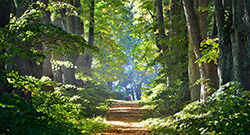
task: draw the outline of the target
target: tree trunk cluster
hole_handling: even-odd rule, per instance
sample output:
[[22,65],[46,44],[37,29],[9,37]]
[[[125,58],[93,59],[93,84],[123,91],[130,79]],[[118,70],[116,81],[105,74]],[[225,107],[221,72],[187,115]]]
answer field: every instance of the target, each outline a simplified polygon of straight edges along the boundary
[[[61,83],[72,84],[76,85],[75,72],[75,68],[68,68],[60,67],[59,70],[52,71],[52,65],[51,60],[54,56],[50,55],[45,58],[42,63],[38,65],[36,63],[37,59],[27,59],[22,56],[17,56],[12,59],[14,61],[13,64],[8,64],[9,69],[18,71],[20,75],[30,75],[39,78],[43,76],[47,76],[56,81]],[[47,24],[53,23],[61,27],[66,31],[70,33],[79,35],[83,35],[84,31],[83,22],[80,17],[76,16],[64,16],[61,18],[57,18],[51,23],[51,13],[43,8],[44,16],[40,18],[40,22]],[[17,18],[21,17],[26,10],[27,6],[25,0],[16,1],[14,5],[14,1],[8,0],[4,0],[0,2],[0,9],[1,13],[0,18],[1,19],[0,24],[1,28],[5,27],[5,25],[9,23],[10,19],[10,13],[14,13]],[[75,65],[79,55],[79,52],[74,54],[65,54],[67,55],[58,59],[64,61],[68,61]],[[69,0],[66,2],[76,7],[81,15],[81,4],[80,0]],[[41,44],[35,49],[37,49],[46,53],[48,51],[46,48],[46,44]],[[30,42],[23,42],[23,48],[30,49]],[[4,62],[0,63],[1,72],[4,71],[6,66]],[[91,32],[90,36],[92,41],[90,41],[93,46],[94,42],[94,32]],[[92,3],[91,14],[94,18],[94,3]],[[49,5],[49,0],[39,0],[46,5]],[[92,62],[87,62],[81,65],[91,65],[87,67],[91,69],[91,67]],[[91,26],[92,31],[94,30],[93,27],[94,21],[89,21],[92,23]],[[65,10],[61,10],[61,14],[65,14]],[[88,58],[84,58],[91,61],[92,57]],[[1,55],[5,50],[1,49]],[[71,12],[68,8],[66,11]],[[34,2],[33,0],[29,2]],[[18,38],[14,40],[19,40]],[[53,1],[59,1],[55,0]],[[56,59],[58,58],[53,58]]]
[[250,19],[249,21],[250,13],[250,1],[246,0],[229,0],[225,1],[219,0],[215,0],[215,10],[217,23],[216,23],[218,31],[218,36],[220,40],[219,45],[220,51],[220,55],[219,57],[220,61],[219,65],[220,79],[220,84],[224,84],[230,81],[237,81],[241,83],[244,89],[250,90],[250,85],[249,83],[250,79],[249,74],[250,76],[250,53],[249,55],[250,49],[250,44],[249,40],[250,34],[249,35],[250,29]]

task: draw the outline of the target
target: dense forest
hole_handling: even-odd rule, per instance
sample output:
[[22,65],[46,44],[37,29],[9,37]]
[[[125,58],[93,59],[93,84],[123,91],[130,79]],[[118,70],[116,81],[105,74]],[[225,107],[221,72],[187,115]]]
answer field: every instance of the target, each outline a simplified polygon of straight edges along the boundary
[[225,134],[246,135],[250,133],[250,20],[250,0],[109,0],[0,0],[0,134],[6,135],[61,134],[103,134],[110,130],[110,126],[106,121],[107,112],[115,101],[121,100],[134,101],[139,101],[141,108],[147,109],[141,121],[145,128],[150,129],[149,134],[183,134],[198,135]]

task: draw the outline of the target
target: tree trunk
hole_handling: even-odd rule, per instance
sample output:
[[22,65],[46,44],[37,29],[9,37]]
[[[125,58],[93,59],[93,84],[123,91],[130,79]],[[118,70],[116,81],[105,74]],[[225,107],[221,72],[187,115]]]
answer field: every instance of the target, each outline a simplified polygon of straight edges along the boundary
[[[58,68],[53,69],[53,75],[54,81],[61,83],[63,83],[63,68],[62,70],[63,67],[58,65],[54,65]],[[61,18],[56,18],[53,22],[53,24],[58,26],[62,28],[63,28],[63,26],[62,22],[63,22]],[[59,58],[59,60],[63,60],[63,58]],[[53,54],[52,57],[54,57]]]
[[[53,69],[54,81],[61,83],[63,83],[63,66],[56,65],[57,68],[55,69]],[[52,23],[57,26],[62,28],[63,30],[67,31],[66,23],[65,18],[65,17],[63,18],[55,18],[55,19]],[[61,15],[64,15],[65,14],[64,10],[60,10]],[[64,59],[65,58],[59,57],[58,60],[63,61]],[[52,0],[55,1],[59,1],[57,0]],[[54,57],[53,55],[52,57]]]
[[[89,28],[89,32],[88,43],[92,46],[94,46],[94,18],[95,4],[95,0],[91,0],[90,11],[90,17]],[[86,55],[85,60],[86,58],[86,67],[87,71],[90,71],[87,74],[87,75],[92,76],[91,70],[92,62],[93,55],[89,52],[87,52]]]
[[159,50],[165,51],[166,47],[165,43],[164,45],[164,41],[166,38],[165,29],[164,22],[163,11],[162,4],[162,0],[156,0],[157,17],[158,27],[159,27],[158,30],[158,36],[157,38],[159,39],[157,39],[159,43]]
[[[4,0],[0,1],[0,21],[1,19],[0,24],[0,28],[3,28],[9,23],[10,19],[10,9],[11,1],[7,0]],[[2,60],[0,60],[0,93],[5,92],[6,90],[7,80],[5,76],[5,73],[4,72],[6,71],[5,66],[6,62]],[[0,47],[0,56],[4,54],[6,51],[5,49]],[[0,46],[2,46],[1,43]]]
[[[11,59],[15,62],[13,64],[9,64],[8,67],[9,69],[18,71],[20,75],[28,75],[33,76],[37,78],[41,78],[42,76],[42,65],[40,64],[41,65],[36,64],[37,59],[25,58],[22,56],[16,56]],[[16,14],[16,18],[18,18],[22,16],[25,11],[26,4],[24,0],[20,1],[18,1],[17,5]],[[24,49],[30,50],[31,48],[30,42],[21,42],[22,45]],[[42,49],[42,45],[37,45],[36,50],[41,51]],[[21,40],[19,39],[14,39],[17,40]]]
[[[52,57],[50,54],[46,59],[43,60],[42,65],[42,76],[47,76],[51,78],[53,81],[54,76],[53,75],[52,69],[52,65],[50,61]],[[45,11],[44,9],[45,15],[42,19],[42,21],[44,24],[48,24],[51,23],[51,15],[49,11]],[[49,0],[42,0],[40,1],[47,5],[49,4]],[[47,45],[43,44],[43,51],[46,52],[47,52],[46,46]]]
[[[71,67],[69,68],[64,68],[64,83],[67,84],[76,84],[75,73],[75,67]],[[67,17],[67,31],[70,33],[75,34],[75,29],[74,16],[70,15],[68,16]],[[67,54],[65,58],[65,60],[71,62],[74,66],[76,65],[76,61],[78,57],[79,54],[77,53],[75,54]],[[73,0],[68,0],[68,2],[69,4],[74,5],[73,2]],[[67,9],[68,12],[71,12],[69,11],[71,10]]]
[[231,36],[232,42],[232,51],[233,61],[234,81],[236,81],[241,82],[244,88],[248,90],[250,90],[249,79],[250,79],[249,74],[250,76],[250,68],[249,70],[250,64],[248,52],[250,51],[247,47],[249,47],[247,41],[249,36],[247,24],[249,25],[249,20],[245,21],[248,14],[244,14],[247,9],[244,8],[246,3],[247,5],[249,2],[244,3],[246,2],[243,0],[232,0],[232,8],[233,22],[232,27],[233,25],[233,31]]
[[247,35],[246,40],[246,58],[244,62],[244,84],[243,84],[245,88],[245,89],[250,90],[250,82],[249,84],[250,78],[250,60],[249,62],[250,58],[250,33],[249,35],[250,31],[250,2],[249,0],[245,0],[244,2],[245,6],[244,4],[245,10],[245,23],[247,28],[246,37]]
[[[196,59],[196,60],[200,58],[201,58],[200,49],[200,42],[202,41],[202,37],[200,33],[198,20],[195,12],[194,5],[194,1],[192,0],[183,0],[183,5],[185,13],[188,29],[190,45],[190,49],[194,52]],[[201,83],[200,98],[203,101],[205,101],[206,95],[206,93],[204,81],[206,78],[205,72],[205,68],[203,63],[199,63],[199,67]]]
[[[75,29],[75,34],[80,35],[84,34],[84,28],[83,30],[84,26],[83,22],[80,17],[74,17]],[[82,9],[81,5],[80,0],[74,0],[74,5],[79,11],[79,16],[81,13],[81,7]]]
[[200,79],[200,72],[196,72],[199,71],[199,67],[197,63],[195,63],[196,59],[195,55],[192,49],[191,50],[190,42],[189,44],[189,50],[188,59],[189,57],[188,65],[188,69],[189,83],[190,97],[192,101],[195,101],[200,99],[200,92],[201,88],[200,84],[194,85],[196,82],[196,81]]
[[[215,6],[216,23],[217,27],[218,34],[219,40],[219,48],[220,52],[219,57],[219,75],[220,85],[223,85],[227,83],[228,82],[233,80],[233,75],[232,77],[233,72],[232,65],[233,65],[232,60],[232,53],[231,38],[230,33],[231,35],[231,15],[232,17],[231,10],[231,4],[221,2],[223,1],[221,0],[214,0]],[[229,13],[228,19],[225,21],[225,15],[224,10],[227,10]],[[228,2],[232,1],[230,0],[226,1]]]
[[[220,84],[224,84],[230,81],[237,81],[242,84],[244,89],[249,90],[250,86],[249,82],[250,80],[250,53],[250,44],[249,40],[250,34],[249,35],[250,29],[249,20],[250,2],[246,0],[231,0],[225,1],[219,0],[215,0],[215,7],[217,23],[218,34],[220,41],[220,60],[219,67],[221,75]],[[223,12],[226,10],[228,14]],[[224,16],[228,16],[225,20]]]
[[[75,22],[75,33],[78,35],[83,35],[84,33],[84,24],[81,19],[80,17],[75,17],[74,24]],[[77,61],[76,60],[77,69],[81,71],[81,73],[83,69],[85,71],[83,72],[88,72],[85,67],[86,65],[85,59],[83,54],[79,54]],[[79,15],[80,15],[82,11],[81,10],[81,5],[80,0],[74,0],[74,4],[76,8],[78,8]]]

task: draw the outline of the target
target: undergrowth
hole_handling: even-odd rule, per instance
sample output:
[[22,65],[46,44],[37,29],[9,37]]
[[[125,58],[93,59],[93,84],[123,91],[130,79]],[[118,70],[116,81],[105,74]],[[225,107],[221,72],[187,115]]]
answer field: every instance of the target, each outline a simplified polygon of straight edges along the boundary
[[[19,76],[17,73],[13,72],[8,75],[8,80],[10,84],[14,89],[12,93],[1,93],[0,96],[0,134],[21,134],[30,135],[37,134],[35,135],[70,134],[91,134],[101,132],[108,129],[110,125],[104,124],[105,119],[100,116],[98,116],[103,114],[108,105],[105,101],[110,98],[111,95],[102,87],[94,84],[94,83],[90,86],[86,86],[86,88],[78,88],[74,86],[59,84],[51,81],[47,78],[38,79],[28,76]],[[98,96],[99,93],[102,96]]]
[[187,105],[179,112],[173,115],[163,118],[159,118],[149,119],[143,122],[145,126],[152,129],[152,134],[176,134],[199,135],[199,134],[206,135],[215,135],[219,134],[234,135],[246,135],[250,133],[250,108],[249,91],[244,91],[241,87],[239,83],[235,82],[229,82],[221,87],[207,99],[205,103],[202,103],[198,101],[193,102]]

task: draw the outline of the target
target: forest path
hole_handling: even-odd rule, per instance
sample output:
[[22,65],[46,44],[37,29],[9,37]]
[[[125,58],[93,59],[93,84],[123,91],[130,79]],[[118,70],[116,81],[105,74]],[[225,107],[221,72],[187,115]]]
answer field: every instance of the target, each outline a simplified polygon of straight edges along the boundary
[[140,123],[140,119],[141,119],[143,115],[143,111],[147,111],[148,110],[139,108],[139,102],[137,101],[117,101],[117,100],[113,102],[112,107],[107,113],[107,123],[111,125],[111,129],[107,132],[103,133],[103,135],[148,135],[150,134],[149,129],[145,128],[144,129]]

